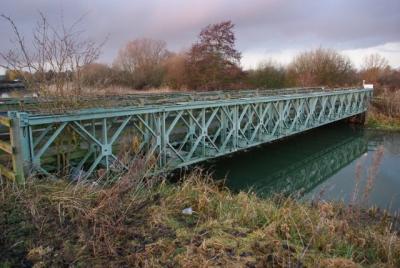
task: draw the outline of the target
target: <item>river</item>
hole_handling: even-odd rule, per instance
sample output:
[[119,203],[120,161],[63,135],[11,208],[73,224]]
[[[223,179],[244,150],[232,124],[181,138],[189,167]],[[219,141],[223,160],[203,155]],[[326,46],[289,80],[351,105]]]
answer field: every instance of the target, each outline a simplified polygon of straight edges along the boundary
[[205,166],[212,173],[214,178],[218,179],[225,178],[227,186],[234,191],[252,191],[263,197],[267,197],[276,193],[290,195],[303,200],[317,199],[342,201],[346,203],[356,203],[366,207],[374,205],[394,213],[400,211],[400,133],[368,130],[342,123],[338,123],[323,127],[298,135],[212,161]]

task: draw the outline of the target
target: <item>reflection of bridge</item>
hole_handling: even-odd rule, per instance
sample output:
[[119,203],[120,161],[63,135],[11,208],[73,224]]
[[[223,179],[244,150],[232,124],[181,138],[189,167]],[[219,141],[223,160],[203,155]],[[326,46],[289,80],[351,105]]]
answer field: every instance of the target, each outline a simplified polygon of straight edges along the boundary
[[[164,95],[153,95],[145,97],[129,96],[122,98],[97,99],[96,102],[114,103],[114,108],[93,108],[60,113],[48,112],[44,114],[33,110],[8,112],[8,116],[0,118],[0,123],[10,129],[10,140],[1,140],[0,149],[11,157],[12,169],[2,164],[1,169],[2,174],[10,178],[20,180],[32,173],[48,174],[63,171],[77,170],[85,176],[91,175],[96,168],[101,167],[107,170],[112,170],[117,166],[124,166],[118,155],[122,148],[130,147],[135,154],[147,153],[153,156],[158,171],[168,170],[185,166],[201,161],[258,145],[349,117],[365,112],[372,93],[370,89],[353,89],[323,90],[237,91],[210,93],[188,93]],[[118,102],[128,102],[127,106],[121,107]],[[133,107],[130,101],[138,101]],[[4,103],[13,107],[14,103]],[[26,107],[33,107],[30,102]]]
[[293,194],[299,193],[304,194],[316,187],[319,184],[330,177],[356,159],[368,151],[368,143],[364,136],[353,136],[325,148],[310,155],[305,158],[286,167],[272,174],[268,174],[266,178],[258,185],[254,185],[255,190],[262,195],[269,195],[274,193]]

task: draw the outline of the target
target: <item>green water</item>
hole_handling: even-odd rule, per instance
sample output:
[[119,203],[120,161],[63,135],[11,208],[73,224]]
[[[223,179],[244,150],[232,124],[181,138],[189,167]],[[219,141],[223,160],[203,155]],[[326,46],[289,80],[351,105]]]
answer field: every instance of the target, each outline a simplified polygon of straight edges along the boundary
[[243,152],[234,154],[229,157],[218,159],[207,165],[216,179],[226,178],[226,183],[228,187],[235,191],[241,190],[254,192],[261,196],[269,196],[275,193],[290,195],[303,199],[341,200],[347,203],[355,201],[364,206],[376,205],[394,212],[400,211],[400,133],[371,131],[344,124],[336,124],[321,128]]

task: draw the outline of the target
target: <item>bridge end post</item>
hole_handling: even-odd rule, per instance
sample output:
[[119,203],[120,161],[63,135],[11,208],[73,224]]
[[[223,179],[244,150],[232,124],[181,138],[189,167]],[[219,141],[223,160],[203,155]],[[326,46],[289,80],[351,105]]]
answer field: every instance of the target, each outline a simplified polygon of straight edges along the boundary
[[16,181],[19,184],[24,184],[26,181],[26,176],[29,174],[31,161],[30,156],[29,129],[26,118],[28,114],[24,113],[11,111],[13,112],[8,112],[8,115],[11,120],[10,137],[13,152],[12,157],[12,163]]

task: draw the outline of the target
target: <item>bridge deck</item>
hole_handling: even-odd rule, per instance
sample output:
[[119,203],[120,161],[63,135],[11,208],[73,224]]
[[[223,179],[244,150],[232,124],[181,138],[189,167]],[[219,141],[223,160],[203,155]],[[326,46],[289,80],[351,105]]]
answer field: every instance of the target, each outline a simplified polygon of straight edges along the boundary
[[144,155],[155,171],[164,171],[186,166],[201,161],[258,145],[365,112],[373,90],[353,88],[327,90],[314,88],[312,89],[292,89],[277,91],[265,91],[261,90],[155,94],[148,95],[138,94],[114,97],[101,97],[94,99],[79,99],[77,107],[62,108],[54,99],[40,100],[29,99],[17,102],[9,100],[2,104],[0,108],[13,107],[15,111],[8,112],[0,121],[9,130],[9,140],[2,141],[0,145],[3,155],[10,156],[9,162],[0,166],[3,175],[22,181],[24,177],[33,173],[48,174],[70,175],[75,179],[91,176],[98,167],[111,172],[126,168],[130,164],[125,160]]
[[296,94],[307,94],[315,92],[327,92],[345,90],[350,88],[344,88],[326,89],[319,87],[309,87],[307,88],[293,88],[269,90],[262,89],[250,90],[229,90],[207,91],[186,91],[155,93],[145,93],[147,92],[119,95],[106,95],[71,97],[60,98],[58,97],[44,97],[36,98],[32,97],[18,98],[6,98],[0,99],[0,112],[15,111],[21,111],[28,112],[32,114],[51,114],[69,112],[72,110],[76,110],[92,108],[105,108],[128,107],[141,107],[151,105],[162,105],[173,104],[181,102],[190,102],[209,101],[233,99],[261,97],[274,96],[280,96]]

